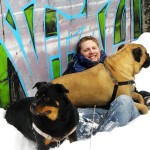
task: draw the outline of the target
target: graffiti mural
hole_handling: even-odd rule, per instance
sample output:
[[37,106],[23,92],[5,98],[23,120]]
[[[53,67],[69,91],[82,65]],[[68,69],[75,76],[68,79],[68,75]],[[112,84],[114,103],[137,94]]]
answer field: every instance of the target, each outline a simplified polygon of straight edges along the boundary
[[59,1],[53,0],[21,0],[16,2],[15,0],[4,0],[0,2],[0,10],[1,14],[0,21],[0,90],[0,104],[3,108],[7,106],[11,97],[10,90],[10,80],[14,82],[8,77],[9,71],[8,59],[13,67],[25,96],[33,96],[37,90],[32,88],[37,81],[49,81],[62,75],[67,66],[68,62],[72,59],[75,49],[76,44],[80,38],[86,35],[91,35],[95,37],[99,40],[100,46],[108,55],[114,53],[120,44],[129,42],[139,37],[142,31],[141,22],[141,1],[139,0],[114,0],[63,0]]

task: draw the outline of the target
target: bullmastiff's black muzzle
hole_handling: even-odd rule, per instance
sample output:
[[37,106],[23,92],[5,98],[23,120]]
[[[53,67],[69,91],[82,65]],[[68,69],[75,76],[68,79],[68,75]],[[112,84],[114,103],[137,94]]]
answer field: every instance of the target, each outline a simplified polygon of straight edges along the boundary
[[142,66],[142,67],[147,68],[150,66],[150,58],[148,53],[145,54],[147,54],[147,58],[143,65]]

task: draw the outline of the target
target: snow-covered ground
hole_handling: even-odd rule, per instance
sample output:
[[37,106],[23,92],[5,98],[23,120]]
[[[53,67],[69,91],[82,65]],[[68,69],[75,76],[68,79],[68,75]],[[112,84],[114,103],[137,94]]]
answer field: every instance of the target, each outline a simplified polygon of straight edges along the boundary
[[[57,150],[81,150],[79,149],[88,150],[131,150],[129,149],[138,150],[147,150],[149,149],[150,129],[150,111],[148,114],[139,116],[139,117],[134,120],[127,125],[123,127],[119,127],[110,132],[100,132],[98,133],[90,139],[75,142],[70,144],[68,140],[64,141],[64,143],[59,147],[54,149]],[[36,150],[36,144],[26,138],[18,131],[11,125],[7,124],[5,119],[3,117],[5,113],[4,109],[0,109],[0,149],[3,150]]]
[[[145,90],[150,92],[150,85],[149,83],[150,79],[149,81],[150,77],[150,67],[148,68],[143,68],[139,74],[137,74],[135,80],[137,89],[139,90],[137,91],[144,90]],[[139,40],[134,41],[133,43],[135,43],[142,44],[147,50],[150,56],[150,32],[146,32],[142,34],[138,39]]]
[[[64,143],[58,147],[55,148],[55,150],[75,150],[79,149],[88,150],[128,150],[132,149],[137,150],[146,149],[144,150],[150,149],[149,147],[150,131],[150,110],[147,115],[142,115],[137,118],[123,127],[119,127],[110,132],[100,132],[91,138],[86,140],[80,141],[75,142],[70,144],[68,140],[64,141]],[[0,149],[3,150],[36,150],[36,144],[26,138],[18,131],[13,126],[8,124],[4,118],[5,113],[4,109],[0,108]],[[149,78],[150,76],[150,68],[146,68],[148,69],[142,69],[140,73],[137,75],[135,80],[136,82],[136,86],[139,91],[141,90],[145,90],[150,92]],[[150,54],[150,33],[145,33],[140,36],[140,38],[135,42],[141,44],[145,46]]]

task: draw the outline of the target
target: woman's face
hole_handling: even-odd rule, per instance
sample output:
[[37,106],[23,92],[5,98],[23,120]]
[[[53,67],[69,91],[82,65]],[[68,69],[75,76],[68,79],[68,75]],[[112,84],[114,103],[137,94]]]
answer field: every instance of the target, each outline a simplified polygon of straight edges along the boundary
[[86,58],[90,60],[95,62],[99,60],[100,58],[100,50],[98,46],[95,42],[91,40],[88,40],[86,41],[81,44],[81,48],[80,53]]

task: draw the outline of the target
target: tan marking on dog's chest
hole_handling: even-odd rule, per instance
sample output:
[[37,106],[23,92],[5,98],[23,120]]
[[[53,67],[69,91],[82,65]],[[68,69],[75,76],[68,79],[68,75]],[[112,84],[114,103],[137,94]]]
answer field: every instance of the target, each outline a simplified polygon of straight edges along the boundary
[[49,118],[54,121],[55,120],[57,119],[58,115],[58,113],[59,109],[54,107],[53,107],[48,108],[52,111],[52,113],[48,115],[48,119]]
[[45,139],[44,141],[44,145],[48,145],[54,141],[48,140],[50,139]]

